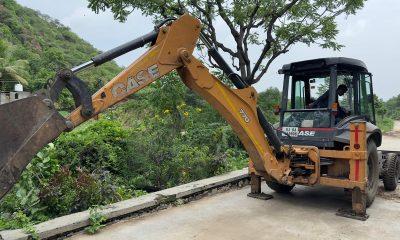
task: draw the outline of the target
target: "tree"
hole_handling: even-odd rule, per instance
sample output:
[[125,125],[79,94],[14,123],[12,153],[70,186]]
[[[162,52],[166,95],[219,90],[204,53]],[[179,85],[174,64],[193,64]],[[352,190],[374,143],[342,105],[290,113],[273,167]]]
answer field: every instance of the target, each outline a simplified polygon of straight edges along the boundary
[[387,109],[385,105],[385,102],[380,98],[376,95],[374,93],[374,105],[376,114],[383,120],[385,115],[387,114]]
[[[89,0],[89,7],[97,13],[109,9],[113,12],[115,18],[124,21],[129,14],[136,10],[141,10],[145,15],[152,16],[156,19],[164,18],[168,16],[179,15],[188,12],[200,19],[204,27],[203,32],[209,40],[219,49],[229,55],[232,60],[232,65],[249,84],[257,83],[264,75],[273,61],[282,54],[286,53],[293,44],[302,43],[309,45],[314,44],[324,48],[330,48],[336,50],[342,47],[335,39],[338,32],[335,20],[337,16],[355,14],[356,10],[362,8],[365,0],[235,0],[231,1],[217,0],[149,0],[145,1],[131,0]],[[216,26],[217,21],[223,21],[228,28],[236,46],[232,48],[217,38],[218,30]],[[251,56],[249,49],[255,47],[260,50],[256,56]],[[219,67],[214,64],[210,61],[210,66]]]
[[7,59],[0,58],[0,80],[5,81],[15,81],[20,83],[25,86],[28,85],[28,81],[22,76],[27,75],[26,69],[27,70],[28,68],[28,62],[25,60],[18,60],[11,62],[7,62]]
[[400,95],[398,95],[391,98],[387,101],[385,105],[387,109],[389,109],[391,110],[387,112],[387,115],[397,120],[400,119]]
[[28,76],[28,72],[29,65],[27,61],[19,59],[19,60],[12,59],[12,54],[11,49],[4,41],[0,40],[0,85],[2,89],[5,88],[4,90],[11,90],[12,85],[11,87],[10,82],[13,86],[14,82],[18,82],[24,85],[28,85],[28,81],[26,80],[26,76]]
[[258,103],[259,107],[267,114],[265,114],[268,121],[272,123],[275,123],[279,121],[279,116],[275,115],[274,110],[275,106],[280,105],[281,97],[281,92],[276,88],[269,88],[264,91],[260,92],[258,98]]

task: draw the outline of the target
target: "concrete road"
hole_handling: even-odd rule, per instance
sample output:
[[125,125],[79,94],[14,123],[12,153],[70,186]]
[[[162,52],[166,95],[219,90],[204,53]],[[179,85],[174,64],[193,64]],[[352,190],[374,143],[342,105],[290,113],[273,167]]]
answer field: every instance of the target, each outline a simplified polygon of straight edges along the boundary
[[[367,211],[370,217],[366,222],[340,217],[335,215],[337,209],[343,207],[349,207],[351,203],[344,194],[342,189],[323,187],[315,187],[311,188],[296,186],[292,193],[287,195],[280,195],[273,192],[264,184],[263,191],[274,195],[274,199],[266,201],[246,197],[249,187],[212,196],[180,206],[117,223],[106,227],[97,234],[90,236],[82,233],[70,238],[76,240],[107,240],[112,239],[125,240],[154,240],[205,239],[209,240],[218,239],[261,239],[308,240],[312,239],[335,240],[364,240],[368,239],[395,240],[400,240],[400,187],[394,192],[384,192],[381,187],[374,203]],[[384,137],[382,149],[400,151],[400,122],[396,122],[395,129]]]
[[370,217],[366,222],[340,217],[334,214],[339,207],[350,206],[350,202],[345,198],[343,190],[334,188],[320,187],[309,188],[297,186],[290,195],[281,195],[274,193],[264,185],[264,192],[273,194],[275,198],[266,201],[250,198],[245,195],[249,192],[249,187],[219,194],[186,204],[137,218],[123,221],[106,227],[97,234],[90,236],[82,233],[70,239],[105,240],[111,239],[130,240],[140,239],[149,240],[205,239],[209,240],[218,239],[282,239],[286,240],[295,239],[322,239],[326,240],[347,239],[355,240],[375,239],[396,240],[400,239],[400,189],[394,193],[377,197],[373,205],[368,210]]
[[395,121],[393,130],[389,132],[383,136],[382,146],[378,149],[385,150],[389,150],[400,151],[400,121]]

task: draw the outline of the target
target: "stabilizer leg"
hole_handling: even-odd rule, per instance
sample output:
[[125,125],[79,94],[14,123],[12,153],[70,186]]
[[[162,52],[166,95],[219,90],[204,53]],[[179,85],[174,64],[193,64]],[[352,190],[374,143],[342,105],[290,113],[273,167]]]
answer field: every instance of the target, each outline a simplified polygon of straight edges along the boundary
[[251,173],[251,182],[250,180],[251,188],[251,192],[246,196],[250,197],[264,200],[268,200],[272,198],[273,198],[273,196],[269,194],[262,193],[261,190],[261,184],[262,180],[261,177],[253,173]]
[[355,187],[352,191],[352,209],[339,209],[336,215],[354,219],[363,221],[367,220],[369,216],[366,212],[366,196],[365,192],[361,191],[361,189],[357,187]]

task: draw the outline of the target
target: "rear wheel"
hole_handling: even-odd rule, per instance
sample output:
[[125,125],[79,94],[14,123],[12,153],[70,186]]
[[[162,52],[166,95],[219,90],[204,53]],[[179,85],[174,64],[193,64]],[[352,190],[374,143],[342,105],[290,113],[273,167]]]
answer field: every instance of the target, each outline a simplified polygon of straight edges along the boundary
[[387,159],[384,164],[384,168],[383,181],[385,190],[390,191],[394,191],[397,187],[400,174],[400,163],[398,159],[397,158],[397,154],[391,153],[387,154]]
[[276,192],[279,193],[289,193],[294,187],[294,185],[286,185],[278,183],[274,181],[266,180],[266,184],[269,185],[267,186]]
[[366,190],[366,204],[368,208],[373,202],[375,198],[378,189],[379,179],[379,169],[378,156],[376,144],[373,140],[369,140],[367,144],[367,176],[368,178]]

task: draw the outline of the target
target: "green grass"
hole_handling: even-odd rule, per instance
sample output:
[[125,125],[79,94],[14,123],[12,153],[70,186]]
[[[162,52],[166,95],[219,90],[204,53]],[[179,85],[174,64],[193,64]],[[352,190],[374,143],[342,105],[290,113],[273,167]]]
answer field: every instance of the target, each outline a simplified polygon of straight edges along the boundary
[[394,120],[390,118],[386,117],[385,117],[382,119],[378,118],[377,120],[377,124],[379,128],[380,128],[383,133],[384,133],[388,132],[392,130],[394,126]]

